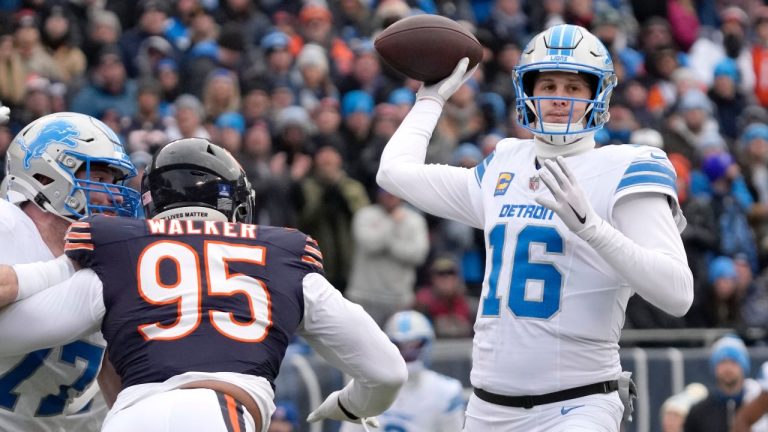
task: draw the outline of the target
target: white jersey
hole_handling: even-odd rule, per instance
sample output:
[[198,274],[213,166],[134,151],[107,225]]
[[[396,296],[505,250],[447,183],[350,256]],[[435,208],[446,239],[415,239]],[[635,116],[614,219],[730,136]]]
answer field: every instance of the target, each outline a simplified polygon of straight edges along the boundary
[[[379,416],[380,430],[388,432],[460,432],[463,426],[465,403],[463,395],[461,382],[453,378],[426,369],[421,371],[416,379],[409,379],[390,408]],[[341,432],[364,432],[361,425],[346,422],[342,422]]]
[[[100,334],[95,334],[61,346],[43,349],[22,355],[0,357],[0,430],[29,432],[98,431],[106,412],[106,405],[100,396],[72,415],[68,415],[74,406],[73,399],[85,392],[94,383],[102,361],[105,343]],[[4,200],[0,200],[0,260],[2,264],[27,263],[54,258],[31,219],[16,206]],[[35,326],[35,322],[13,322],[20,328]]]
[[[471,378],[473,385],[491,392],[512,395],[541,394],[603,381],[616,379],[621,370],[618,352],[618,344],[627,302],[633,291],[611,267],[586,242],[570,231],[552,211],[536,203],[534,197],[544,195],[551,199],[550,192],[537,175],[533,140],[506,139],[500,142],[495,153],[475,168],[470,191],[477,203],[474,217],[481,218],[486,238],[487,256],[485,277],[475,329]],[[624,145],[604,147],[567,158],[568,164],[598,215],[611,224],[613,208],[620,197],[639,192],[657,192],[669,196],[679,229],[684,225],[675,194],[675,173],[665,154],[660,150],[649,147]]]

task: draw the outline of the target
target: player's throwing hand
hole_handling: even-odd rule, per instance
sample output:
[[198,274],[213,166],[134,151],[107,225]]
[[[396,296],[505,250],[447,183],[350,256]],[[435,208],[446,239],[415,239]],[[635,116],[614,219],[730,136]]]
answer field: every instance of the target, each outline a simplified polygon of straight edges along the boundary
[[477,65],[468,72],[469,58],[465,57],[460,60],[451,75],[440,81],[432,85],[427,85],[423,84],[417,93],[417,99],[429,99],[436,100],[442,107],[449,98],[474,74],[478,67]]

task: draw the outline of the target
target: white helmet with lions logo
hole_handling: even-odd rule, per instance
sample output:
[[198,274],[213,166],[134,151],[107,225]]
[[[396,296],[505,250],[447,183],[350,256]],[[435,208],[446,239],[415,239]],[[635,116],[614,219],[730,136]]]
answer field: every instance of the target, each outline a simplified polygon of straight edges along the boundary
[[409,376],[413,377],[422,370],[424,366],[429,364],[432,344],[435,338],[433,327],[428,318],[417,311],[409,310],[395,313],[388,319],[383,328],[385,332],[390,339],[398,348],[407,364],[409,372]]
[[[608,108],[611,94],[617,83],[612,60],[609,52],[601,41],[584,28],[576,25],[563,24],[551,27],[535,36],[523,50],[520,61],[513,73],[513,82],[516,92],[515,106],[518,123],[544,142],[555,145],[564,145],[571,144],[603,127],[609,118]],[[567,72],[583,74],[589,83],[592,91],[591,99],[579,99],[567,97],[533,96],[533,89],[536,77],[540,72]],[[545,99],[566,100],[570,102],[570,116],[567,123],[547,123],[542,121],[539,102]],[[588,105],[582,118],[573,118],[574,102],[584,102]]]
[[[6,162],[6,175],[0,195],[15,202],[30,200],[45,210],[71,220],[102,212],[121,216],[138,217],[140,210],[138,192],[124,185],[124,181],[135,176],[137,172],[114,131],[98,119],[79,113],[63,112],[48,115],[33,121],[18,133],[8,148]],[[90,169],[95,166],[107,167],[115,174],[116,183],[105,183],[91,178]],[[90,193],[101,193],[109,198],[109,203],[101,205],[91,204]],[[76,176],[79,171],[84,173],[83,179]]]

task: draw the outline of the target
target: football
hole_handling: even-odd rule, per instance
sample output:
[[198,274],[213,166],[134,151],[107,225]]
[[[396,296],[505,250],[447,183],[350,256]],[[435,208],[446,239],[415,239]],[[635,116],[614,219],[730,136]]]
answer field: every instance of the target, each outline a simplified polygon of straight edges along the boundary
[[399,20],[388,27],[377,36],[374,42],[375,49],[385,62],[398,71],[411,78],[430,84],[437,82],[451,74],[458,61],[467,56],[470,61],[468,70],[479,63],[483,54],[483,48],[475,36],[458,23],[448,18],[437,15],[416,15]]

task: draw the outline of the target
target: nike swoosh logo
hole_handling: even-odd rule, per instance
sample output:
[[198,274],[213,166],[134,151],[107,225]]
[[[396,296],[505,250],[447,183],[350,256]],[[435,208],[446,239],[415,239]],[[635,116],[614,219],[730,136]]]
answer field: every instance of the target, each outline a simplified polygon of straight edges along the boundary
[[585,405],[576,405],[578,406],[567,407],[563,406],[561,409],[561,415],[565,415],[577,408],[583,407]]
[[656,153],[651,153],[650,156],[655,159],[666,159],[666,157],[662,155],[654,154]]
[[580,216],[574,208],[569,204],[569,206],[573,212],[576,216],[580,223],[583,224],[586,222],[586,213],[584,216]]

